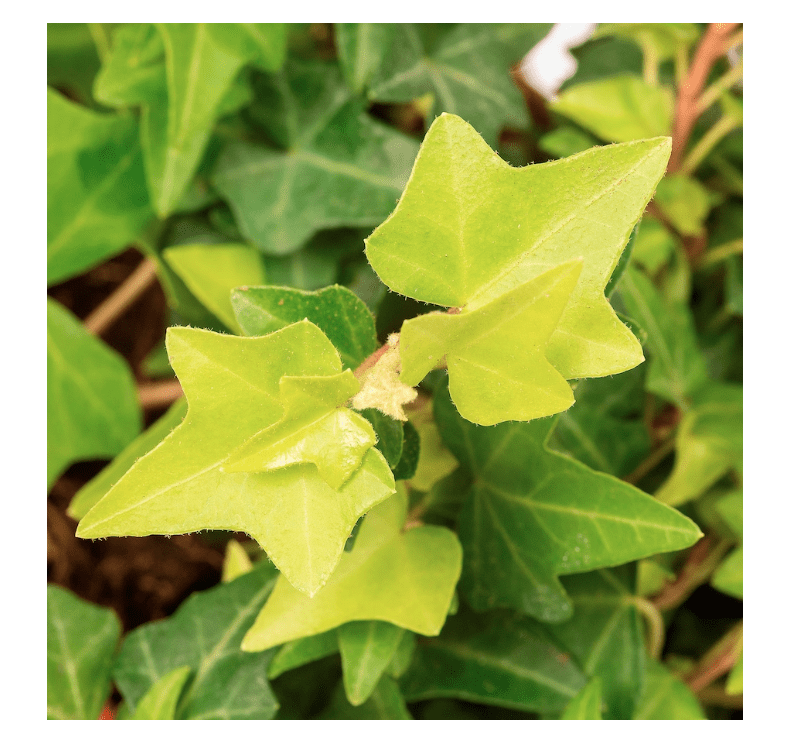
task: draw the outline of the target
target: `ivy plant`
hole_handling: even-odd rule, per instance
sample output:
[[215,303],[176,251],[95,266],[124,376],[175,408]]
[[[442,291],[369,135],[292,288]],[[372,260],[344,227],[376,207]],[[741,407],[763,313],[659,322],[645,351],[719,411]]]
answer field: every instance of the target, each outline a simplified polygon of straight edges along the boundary
[[[742,124],[740,76],[723,52],[742,43],[734,24],[604,24],[578,52],[578,73],[549,104],[519,89],[513,68],[549,30],[549,24],[50,24],[48,84],[48,484],[51,510],[73,529],[73,542],[101,553],[104,538],[192,535],[208,558],[224,558],[220,575],[174,600],[170,616],[121,631],[112,601],[66,590],[62,574],[48,588],[48,718],[97,718],[103,707],[123,719],[728,719],[742,703],[742,366],[742,164],[735,140]],[[105,307],[129,309],[139,284],[160,282],[166,335],[144,360],[121,355]],[[140,267],[82,323],[73,291],[121,254],[137,256]],[[700,637],[704,613],[691,601],[694,591],[711,596],[721,611]],[[700,100],[682,101],[680,83],[711,70]]]

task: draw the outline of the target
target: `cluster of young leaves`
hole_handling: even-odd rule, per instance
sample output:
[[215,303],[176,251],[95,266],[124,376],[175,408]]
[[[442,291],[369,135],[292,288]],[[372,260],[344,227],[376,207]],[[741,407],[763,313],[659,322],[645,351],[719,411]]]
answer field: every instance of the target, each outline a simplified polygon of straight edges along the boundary
[[[75,496],[69,508],[82,538],[221,530],[247,533],[258,545],[254,563],[239,544],[229,541],[223,584],[190,598],[167,620],[144,625],[121,640],[113,615],[50,587],[50,717],[95,718],[113,681],[124,699],[118,718],[153,719],[257,718],[408,719],[447,703],[457,718],[464,703],[565,720],[705,718],[692,692],[647,650],[637,583],[646,558],[687,549],[710,529],[738,545],[711,578],[716,590],[742,598],[742,389],[736,368],[742,277],[728,248],[741,236],[724,216],[737,197],[701,173],[663,177],[670,154],[671,90],[646,78],[696,43],[691,24],[601,28],[599,41],[641,45],[646,75],[593,79],[593,64],[579,67],[591,80],[569,88],[552,107],[567,122],[541,139],[541,148],[564,159],[514,168],[494,152],[502,126],[529,127],[526,109],[508,71],[549,29],[539,24],[336,24],[334,60],[304,28],[265,24],[129,24],[89,29],[107,40],[91,86],[65,74],[49,92],[49,283],[60,283],[133,243],[154,261],[178,325],[168,328],[165,352],[186,396],[142,434],[129,366],[49,299],[49,486],[71,462],[92,457],[116,458]],[[623,479],[650,457],[647,412],[678,408],[674,467],[647,475],[646,493]],[[428,128],[422,144],[370,112],[370,104],[407,104],[423,115]],[[709,227],[710,262],[692,272],[680,243]],[[87,614],[106,632],[98,647],[74,621]],[[726,317],[718,318],[713,282],[723,269]],[[403,324],[385,341],[383,333],[390,308]],[[642,214],[654,194],[664,222]]]

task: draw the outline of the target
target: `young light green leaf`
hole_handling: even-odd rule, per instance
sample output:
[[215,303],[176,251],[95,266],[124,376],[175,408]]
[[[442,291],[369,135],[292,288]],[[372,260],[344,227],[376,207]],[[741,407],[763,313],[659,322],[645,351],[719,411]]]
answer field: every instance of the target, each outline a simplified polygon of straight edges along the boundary
[[69,591],[53,585],[47,585],[47,719],[65,719],[74,720],[97,719],[111,690],[110,674],[121,632],[120,624],[113,610],[85,602]]
[[348,702],[344,690],[341,686],[337,687],[332,701],[328,708],[319,715],[319,719],[334,719],[341,720],[360,719],[367,720],[371,719],[380,720],[411,720],[412,717],[408,711],[404,700],[395,681],[387,675],[383,675],[371,696],[361,706],[354,706]]
[[732,695],[739,695],[743,693],[743,656],[742,651],[736,662],[727,679],[725,686],[725,693]]
[[338,641],[342,664],[345,693],[350,704],[357,706],[364,703],[371,695],[391,661],[403,637],[405,630],[393,624],[383,621],[353,621],[342,624],[338,629]]
[[375,226],[389,214],[405,184],[416,150],[414,141],[367,116],[360,101],[349,101],[349,92],[341,86],[339,68],[317,60],[305,62],[292,59],[280,74],[258,78],[257,99],[267,102],[258,117],[282,149],[237,141],[229,144],[222,153],[213,173],[213,182],[232,207],[242,234],[259,248],[274,254],[288,254],[302,245],[318,230],[340,226]]
[[143,144],[148,182],[157,214],[164,218],[174,210],[197,168],[206,146],[214,123],[233,80],[245,63],[252,61],[263,61],[268,69],[275,69],[283,60],[283,42],[284,30],[280,24],[191,24],[156,24],[164,45],[166,64],[166,90],[158,90],[156,96],[147,98],[147,105],[143,114]]
[[175,719],[177,703],[188,678],[191,673],[191,667],[183,666],[175,669],[158,680],[140,700],[131,720],[171,720]]
[[610,142],[620,142],[670,135],[674,108],[674,96],[669,88],[650,85],[641,78],[630,74],[617,76],[571,86],[550,103],[550,109],[571,119],[604,140]]
[[[282,576],[273,594],[244,639],[243,648],[248,651],[258,651],[299,638],[324,632],[349,621],[380,620],[430,636],[438,635],[445,620],[461,567],[461,547],[455,535],[443,527],[423,526],[401,533],[407,507],[407,498],[401,485],[397,493],[365,516],[351,552],[344,554],[335,572],[322,589],[310,598],[297,590]],[[379,579],[385,577],[386,583],[381,585]]]
[[359,415],[341,406],[359,390],[358,381],[349,369],[339,375],[322,377],[282,377],[280,381],[280,401],[285,413],[278,422],[262,430],[229,455],[221,470],[230,473],[253,473],[273,470],[291,465],[310,463],[314,464],[323,480],[337,492],[356,471],[368,450],[377,441],[373,427]]
[[549,450],[545,445],[554,425],[554,418],[524,423],[511,422],[491,427],[476,426],[461,418],[452,404],[444,385],[435,394],[435,417],[443,439],[469,476],[459,523],[459,534],[465,554],[461,585],[474,609],[481,610],[499,606],[511,607],[545,621],[554,622],[565,620],[571,615],[572,603],[556,577],[623,563],[660,552],[688,547],[702,535],[693,521],[612,476],[596,472],[574,460]]
[[482,616],[465,610],[449,620],[438,638],[419,641],[412,664],[399,683],[406,701],[440,697],[454,697],[470,701],[530,711],[560,712],[585,684],[585,677],[572,659],[564,654],[557,644],[527,618],[508,611],[493,611]]
[[260,338],[234,337],[197,329],[170,328],[167,335],[168,351],[190,406],[184,422],[151,452],[141,459],[79,523],[78,537],[188,533],[203,529],[225,529],[246,532],[258,541],[285,576],[307,594],[312,594],[326,582],[341,556],[344,543],[359,516],[392,493],[394,486],[389,467],[377,450],[369,449],[356,473],[337,491],[326,484],[312,463],[253,473],[226,472],[221,469],[231,453],[257,434],[279,422],[284,414],[279,382],[284,377],[318,378],[331,377],[342,373],[339,355],[319,328],[306,320]]
[[122,249],[139,235],[153,216],[144,177],[137,124],[131,115],[116,116],[99,114],[75,104],[51,89],[47,89],[47,282],[51,285],[82,272]]
[[604,295],[605,286],[640,216],[666,166],[671,140],[661,138],[594,149],[560,161],[515,168],[502,161],[470,126],[454,115],[443,115],[436,120],[425,137],[408,185],[394,213],[367,239],[367,257],[383,281],[396,292],[428,302],[473,312],[558,266],[583,258],[582,272],[545,352],[549,362],[565,379],[612,374],[632,368],[644,359],[637,338],[615,315]]
[[265,272],[262,258],[258,250],[242,244],[193,244],[174,247],[163,250],[163,257],[177,273],[200,302],[215,315],[230,330],[237,333],[241,332],[235,317],[230,295],[234,288],[245,285],[258,285],[265,282]]
[[601,720],[602,716],[601,712],[602,706],[601,680],[595,675],[570,702],[561,715],[561,720]]
[[598,25],[594,37],[614,36],[619,38],[630,39],[638,44],[643,50],[652,55],[659,61],[675,56],[680,50],[684,50],[695,42],[699,37],[700,32],[697,24],[691,23],[606,23]]
[[728,493],[716,501],[715,505],[715,509],[721,516],[726,524],[741,540],[743,536],[743,489],[738,489]]
[[450,474],[458,467],[458,463],[453,454],[447,449],[440,436],[439,430],[433,420],[420,422],[416,429],[418,440],[417,468],[410,482],[411,487],[418,491],[429,492],[435,484]]
[[48,297],[47,302],[47,485],[48,489],[69,464],[87,458],[110,458],[117,454],[138,435],[141,425],[141,415],[132,374],[125,360],[100,340],[93,337],[67,309]]
[[564,623],[550,626],[551,632],[581,666],[588,677],[599,676],[605,709],[602,717],[606,719],[631,719],[645,680],[646,653],[641,623],[634,599],[636,567],[632,565],[618,570],[604,569],[592,573],[569,577],[563,580],[574,607],[573,617]]
[[216,586],[207,591],[193,594],[168,619],[142,625],[127,635],[113,671],[114,681],[132,710],[136,709],[147,692],[167,674],[177,668],[188,667],[195,673],[179,701],[175,717],[179,719],[271,719],[279,707],[265,675],[272,653],[249,653],[240,651],[239,645],[242,635],[270,593],[277,575],[271,565],[263,564],[234,581]]
[[732,597],[743,600],[743,547],[741,546],[733,550],[723,561],[715,571],[711,579],[711,585],[716,589]]
[[238,577],[252,570],[253,564],[248,554],[241,544],[234,539],[230,539],[226,545],[224,563],[222,567],[222,582],[227,582],[232,581]]
[[707,380],[707,371],[704,359],[698,345],[692,315],[687,305],[675,303],[669,304],[662,300],[657,289],[647,277],[635,268],[629,268],[617,288],[630,314],[643,326],[647,333],[646,347],[653,357],[649,363],[645,388],[676,404],[684,410],[688,408],[691,397]]
[[353,370],[377,348],[374,319],[365,304],[352,292],[338,284],[314,292],[271,286],[256,288],[239,288],[232,292],[231,302],[239,325],[244,334],[255,336],[264,335],[305,318],[315,324],[326,334],[338,351],[345,365]]
[[664,666],[660,663],[651,660],[647,661],[645,689],[633,718],[637,720],[702,720],[707,719],[701,706],[690,689]]
[[670,505],[675,506],[701,495],[732,468],[741,469],[743,453],[743,389],[740,385],[710,383],[695,394],[692,408],[683,417],[678,427],[676,442],[676,462],[668,479],[655,494],[656,498]]
[[85,515],[122,477],[134,464],[138,459],[152,450],[182,422],[187,410],[186,398],[179,398],[161,418],[136,438],[105,468],[78,491],[73,498],[66,512],[72,519],[81,520]]
[[649,274],[653,275],[677,252],[677,245],[675,239],[660,221],[646,214],[641,220],[632,251],[632,260],[645,268]]
[[480,425],[490,425],[509,420],[530,420],[565,410],[575,401],[570,386],[546,358],[545,350],[581,273],[582,264],[579,260],[561,265],[527,282],[477,309],[451,314],[434,312],[405,321],[401,334],[402,369],[400,378],[405,384],[416,385],[445,357],[452,399],[463,417]]
[[268,668],[268,677],[272,680],[285,672],[322,658],[339,651],[339,646],[336,628],[325,632],[284,643],[275,653]]
[[[419,24],[388,24],[374,32],[383,54],[364,71],[358,60],[348,56],[350,45],[340,42],[338,48],[345,67],[353,71],[353,80],[369,78],[368,95],[371,100],[385,102],[408,102],[429,93],[435,98],[435,113],[450,112],[469,122],[491,143],[496,142],[504,124],[524,129],[530,124],[526,108],[522,106],[522,98],[509,72],[550,29],[550,24],[468,24],[453,25]],[[343,24],[339,31],[339,39],[353,34],[360,41],[369,36],[364,24]]]
[[669,221],[680,234],[688,236],[700,236],[704,230],[704,225],[711,208],[719,202],[719,196],[715,193],[709,191],[698,180],[679,174],[670,174],[661,181],[656,190],[655,199],[656,203]]

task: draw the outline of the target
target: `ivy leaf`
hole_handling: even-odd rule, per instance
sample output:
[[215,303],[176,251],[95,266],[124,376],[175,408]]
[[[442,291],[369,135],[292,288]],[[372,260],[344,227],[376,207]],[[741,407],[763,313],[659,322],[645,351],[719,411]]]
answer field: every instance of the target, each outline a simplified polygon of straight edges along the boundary
[[[671,140],[662,138],[597,148],[557,162],[514,168],[502,161],[470,126],[454,115],[443,115],[436,120],[425,137],[408,185],[394,213],[366,240],[367,256],[378,275],[394,291],[424,301],[471,312],[480,309],[558,266],[583,258],[582,271],[558,324],[545,349],[547,360],[565,379],[613,374],[633,367],[644,360],[636,337],[615,315],[604,295],[605,286],[640,216],[666,166]],[[509,340],[503,351],[490,351],[490,364],[510,354],[512,347]]]
[[69,591],[50,584],[47,588],[47,719],[63,719],[74,720],[97,719],[111,690],[110,674],[121,632],[120,624],[113,610],[85,602]]
[[377,348],[374,319],[365,304],[354,294],[343,286],[334,285],[314,292],[271,286],[256,288],[238,288],[231,294],[232,305],[239,325],[245,335],[264,335],[305,318],[318,326],[327,336],[339,352],[345,365],[353,370]]
[[221,469],[226,473],[253,473],[269,471],[297,464],[313,463],[324,481],[336,491],[356,472],[368,450],[377,441],[373,427],[359,415],[340,406],[359,390],[358,381],[349,369],[337,375],[318,377],[282,377],[280,381],[280,402],[285,412],[280,420],[258,433],[229,455]]
[[[434,312],[405,321],[401,334],[402,369],[400,378],[405,384],[416,385],[445,356],[451,394],[459,412],[469,420],[482,425],[491,425],[507,420],[530,420],[567,409],[574,401],[570,386],[546,358],[545,349],[580,275],[582,262],[576,261],[558,266],[475,310],[456,314]],[[511,346],[512,339],[518,342],[516,347]]]
[[650,85],[640,77],[628,73],[618,76],[574,85],[563,92],[549,105],[551,110],[567,117],[607,142],[618,142],[666,136],[670,134],[674,108],[674,95],[669,88]]
[[75,104],[51,89],[47,89],[47,282],[51,285],[83,272],[107,257],[118,252],[138,236],[153,216],[145,183],[137,124],[132,117],[99,114]]
[[498,606],[510,607],[551,623],[565,620],[571,615],[572,603],[556,577],[613,565],[665,551],[689,547],[702,535],[692,521],[630,485],[608,475],[595,472],[575,460],[553,452],[545,446],[556,419],[544,419],[527,423],[510,422],[491,427],[476,426],[458,416],[443,385],[434,396],[435,418],[445,443],[469,475],[463,506],[459,519],[459,535],[465,554],[461,586],[472,606],[479,611]]
[[284,27],[280,24],[199,24],[156,24],[164,44],[166,64],[166,90],[159,89],[154,100],[148,99],[143,115],[143,144],[148,182],[157,214],[163,218],[173,212],[198,166],[224,98],[243,65],[252,60],[274,70],[283,63],[285,44]]
[[741,546],[733,550],[722,562],[715,571],[711,579],[711,585],[716,589],[732,597],[743,600],[743,547]]
[[585,677],[575,663],[561,651],[557,645],[527,618],[508,611],[493,611],[482,616],[466,611],[450,619],[439,637],[420,641],[412,664],[399,683],[407,702],[438,697],[454,697],[470,701],[535,712],[560,712],[585,684]]
[[339,646],[336,628],[322,633],[298,639],[284,643],[275,653],[268,668],[268,676],[271,681],[283,673],[322,658],[339,651]]
[[306,320],[260,338],[234,337],[197,329],[169,328],[167,335],[168,353],[190,406],[184,422],[154,450],[140,460],[81,521],[76,533],[80,537],[187,533],[203,529],[225,529],[245,532],[257,540],[284,575],[307,594],[312,594],[324,584],[339,560],[345,542],[359,516],[392,493],[394,486],[390,469],[377,450],[369,449],[356,473],[337,492],[324,481],[313,464],[294,464],[277,470],[249,473],[225,472],[222,468],[230,454],[257,434],[275,425],[285,414],[285,404],[280,401],[280,379],[294,378],[285,388],[312,383],[319,389],[321,376],[331,381],[342,372],[339,356],[323,333]]
[[682,681],[677,678],[662,664],[649,659],[647,663],[645,689],[633,719],[638,720],[702,720],[707,719],[693,692]]
[[664,226],[661,222],[651,216],[645,215],[640,222],[632,252],[632,260],[645,268],[649,274],[653,275],[673,257],[677,251],[676,240]]
[[591,573],[568,577],[563,581],[574,606],[574,615],[566,622],[550,626],[550,631],[580,665],[588,677],[600,677],[604,706],[603,719],[631,719],[645,680],[646,654],[641,624],[635,603],[634,592],[636,567],[632,565],[618,570],[604,569]]
[[694,43],[699,37],[700,32],[696,23],[615,23],[613,24],[599,24],[594,35],[597,38],[610,35],[620,38],[629,38],[660,61],[675,56],[680,50],[685,49]]
[[136,720],[171,720],[175,719],[177,703],[192,669],[184,666],[175,669],[158,680],[141,699],[131,719]]
[[125,360],[100,340],[93,337],[67,309],[48,297],[47,302],[47,485],[49,489],[66,467],[79,460],[97,457],[112,458],[136,437],[141,428],[141,416],[133,376]]
[[373,74],[361,66],[374,65],[368,57],[351,57],[346,37],[351,34],[358,38],[358,45],[369,33],[368,24],[342,24],[338,30],[338,50],[345,67],[353,72],[349,80],[369,78],[368,95],[371,100],[385,102],[409,102],[428,93],[435,97],[435,112],[452,112],[469,122],[490,142],[496,142],[504,124],[525,128],[530,122],[522,98],[509,72],[550,29],[551,24],[458,24],[441,28],[428,24],[390,24],[372,31],[383,52]]
[[703,234],[705,222],[710,211],[719,201],[719,195],[706,189],[701,182],[688,176],[677,174],[672,174],[665,177],[659,184],[656,190],[655,199],[656,203],[668,220],[682,236],[699,236]]
[[417,471],[417,467],[420,459],[420,435],[410,422],[405,422],[401,424],[403,436],[402,454],[394,469],[394,476],[396,480],[408,480],[412,479]]
[[725,692],[730,695],[739,695],[743,693],[743,656],[742,651],[738,658],[729,675],[725,685]]
[[237,141],[230,143],[221,154],[213,173],[213,182],[232,207],[242,234],[259,248],[274,254],[288,254],[302,245],[318,230],[340,226],[373,226],[384,220],[396,204],[416,152],[416,144],[401,133],[374,120],[364,112],[362,102],[349,100],[349,93],[341,84],[338,68],[325,62],[291,59],[280,74],[257,78],[257,98],[267,103],[258,117],[280,148]]
[[592,677],[583,688],[569,703],[561,715],[561,720],[602,720],[601,710],[602,704],[601,681],[598,677]]
[[[319,592],[310,598],[297,590],[282,576],[273,594],[244,639],[243,648],[248,651],[258,651],[299,638],[321,633],[350,621],[381,620],[430,636],[438,635],[445,620],[461,567],[461,548],[454,534],[445,528],[424,526],[401,533],[407,507],[407,498],[400,487],[399,492],[365,515],[351,552],[344,554],[333,575]],[[387,582],[383,585],[379,581],[383,576]]]
[[647,332],[646,347],[653,356],[649,362],[645,386],[648,390],[676,404],[684,410],[688,408],[691,396],[707,381],[707,369],[697,341],[692,314],[687,305],[678,303],[669,304],[662,300],[653,283],[642,273],[635,268],[629,268],[619,284],[618,290],[628,310]]
[[412,719],[396,682],[389,676],[383,675],[371,696],[361,706],[354,706],[347,700],[344,690],[339,686],[334,693],[332,701],[328,708],[321,713],[318,718],[322,719],[351,720],[349,719],[408,720]]
[[136,461],[154,448],[182,422],[187,410],[186,398],[181,398],[168,409],[166,413],[151,426],[137,437],[107,466],[97,475],[82,487],[74,496],[66,512],[72,519],[81,520],[90,509],[117,483]]
[[235,287],[243,285],[259,285],[265,282],[265,271],[260,253],[256,249],[240,244],[191,244],[168,248],[163,251],[164,259],[177,273],[200,302],[210,311],[231,331],[240,332],[230,299],[230,293]]
[[655,497],[667,504],[674,506],[700,496],[733,467],[738,469],[742,466],[743,448],[743,390],[741,386],[729,384],[710,383],[695,395],[692,408],[686,413],[679,424],[676,439],[676,461],[670,476],[657,492]]
[[397,34],[397,25],[381,23],[336,23],[335,28],[335,39],[338,57],[344,78],[352,91],[357,94],[363,94],[370,80],[376,73],[390,52],[390,47]]
[[546,153],[557,158],[564,158],[589,149],[600,144],[593,138],[583,131],[570,125],[565,125],[556,128],[547,133],[539,139],[538,144],[539,148]]
[[365,702],[376,688],[383,674],[393,658],[406,630],[385,621],[351,621],[340,626],[337,631],[339,650],[342,659],[343,679],[347,698],[350,704],[357,706]]
[[165,676],[177,668],[188,667],[195,673],[178,704],[176,719],[271,719],[279,706],[265,676],[272,653],[248,653],[240,651],[239,644],[244,631],[269,595],[277,575],[271,565],[264,564],[235,580],[192,595],[168,619],[142,625],[127,635],[113,672],[115,683],[132,710],[137,709],[146,693]]
[[245,549],[239,542],[234,539],[230,539],[225,548],[225,553],[224,562],[222,566],[222,575],[221,582],[227,582],[232,581],[238,577],[252,570],[254,565]]

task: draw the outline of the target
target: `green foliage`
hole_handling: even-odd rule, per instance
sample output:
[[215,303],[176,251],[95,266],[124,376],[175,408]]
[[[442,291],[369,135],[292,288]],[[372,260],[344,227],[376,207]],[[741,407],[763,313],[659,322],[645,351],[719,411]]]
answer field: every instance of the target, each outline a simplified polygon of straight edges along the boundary
[[[513,68],[549,30],[549,24],[139,24],[49,24],[47,265],[48,299],[48,470],[51,580],[70,580],[78,594],[48,587],[48,717],[92,720],[121,693],[116,719],[699,719],[734,717],[743,690],[741,641],[731,655],[715,641],[739,617],[743,593],[742,309],[742,64],[715,59],[684,134],[686,102],[675,102],[707,30],[698,24],[604,24],[577,50],[578,72],[544,109],[518,89]],[[81,552],[62,542],[63,508],[83,538],[210,533],[181,543],[216,571],[169,604],[170,616],[134,609],[142,624],[122,636],[114,612],[79,600],[100,597],[120,612],[150,596],[149,578],[123,568],[122,539]],[[77,318],[98,307],[125,275],[131,246],[153,263],[166,300],[161,343],[138,328],[128,301],[139,291],[124,284],[106,305],[126,304],[98,340]],[[151,403],[149,377],[177,377],[169,410]],[[110,458],[106,467],[76,462]]]

